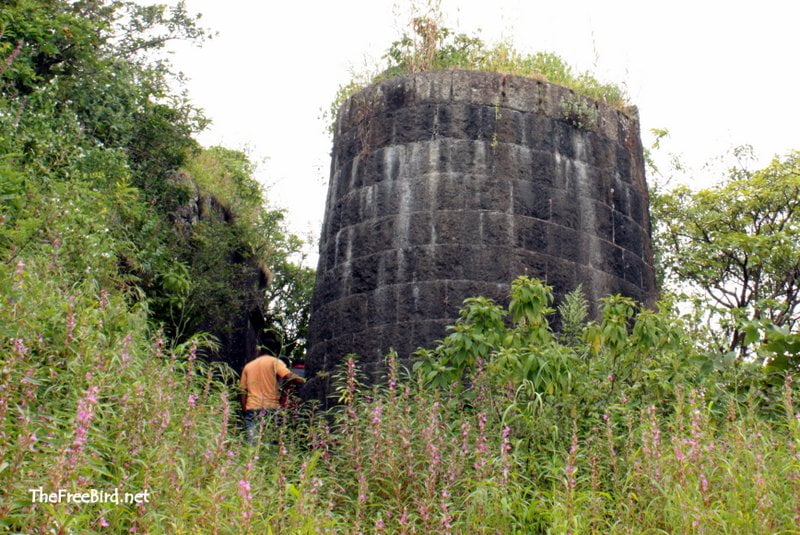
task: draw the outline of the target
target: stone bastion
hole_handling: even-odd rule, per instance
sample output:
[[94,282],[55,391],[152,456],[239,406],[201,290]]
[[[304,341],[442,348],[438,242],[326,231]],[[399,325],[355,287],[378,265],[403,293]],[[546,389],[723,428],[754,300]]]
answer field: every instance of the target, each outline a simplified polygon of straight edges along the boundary
[[[581,283],[596,317],[599,297],[618,292],[652,307],[656,294],[643,154],[635,110],[619,111],[556,85],[534,79],[491,73],[464,71],[440,71],[403,76],[371,85],[346,101],[337,115],[325,218],[321,234],[316,285],[311,308],[307,370],[309,376],[332,371],[348,352],[361,355],[361,365],[373,380],[383,367],[384,354],[393,347],[404,360],[418,347],[426,347],[445,336],[465,298],[481,294],[507,305],[511,281],[520,274],[540,278],[553,287],[557,301]],[[311,391],[327,390],[325,374],[309,385]]]

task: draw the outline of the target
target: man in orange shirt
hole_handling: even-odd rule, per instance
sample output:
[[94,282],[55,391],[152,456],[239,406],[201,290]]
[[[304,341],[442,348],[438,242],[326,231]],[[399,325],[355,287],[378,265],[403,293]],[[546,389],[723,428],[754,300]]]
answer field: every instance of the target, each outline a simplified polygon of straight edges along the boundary
[[280,395],[279,380],[283,379],[290,383],[294,382],[302,384],[306,381],[291,372],[284,362],[271,355],[265,350],[261,350],[256,358],[245,365],[241,375],[240,385],[241,389],[241,404],[244,416],[247,439],[250,444],[256,444],[257,432],[259,436],[267,420],[267,415],[271,417],[280,406]]

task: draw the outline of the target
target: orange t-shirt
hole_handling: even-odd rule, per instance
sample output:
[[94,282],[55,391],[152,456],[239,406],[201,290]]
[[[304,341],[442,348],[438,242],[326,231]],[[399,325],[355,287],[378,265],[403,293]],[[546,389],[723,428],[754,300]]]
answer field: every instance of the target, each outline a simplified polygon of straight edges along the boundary
[[244,368],[241,376],[240,385],[243,392],[247,394],[245,410],[270,409],[279,408],[280,392],[279,394],[278,378],[284,378],[292,373],[283,362],[273,356],[261,356],[250,362]]

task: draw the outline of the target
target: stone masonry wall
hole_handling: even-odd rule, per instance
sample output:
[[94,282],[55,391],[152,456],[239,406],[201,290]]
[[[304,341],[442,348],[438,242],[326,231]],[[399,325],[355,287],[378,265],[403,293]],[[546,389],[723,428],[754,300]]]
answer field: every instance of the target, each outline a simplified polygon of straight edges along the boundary
[[589,128],[578,128],[565,118],[564,101],[578,99],[571,90],[536,80],[492,73],[444,71],[400,77],[371,86],[346,101],[337,118],[325,220],[321,235],[316,287],[312,307],[307,365],[309,375],[333,369],[346,353],[358,353],[368,372],[376,374],[390,346],[406,359],[416,349],[443,337],[465,298],[482,294],[506,305],[511,281],[521,274],[542,278],[553,287],[557,300],[581,282],[590,302],[610,293],[622,293],[652,306],[655,292],[647,192],[638,122],[626,114],[588,100],[598,119]]

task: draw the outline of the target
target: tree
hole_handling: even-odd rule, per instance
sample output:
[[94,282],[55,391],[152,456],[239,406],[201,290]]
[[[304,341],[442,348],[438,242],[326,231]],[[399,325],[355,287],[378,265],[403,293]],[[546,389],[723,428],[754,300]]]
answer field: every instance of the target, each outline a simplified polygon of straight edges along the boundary
[[[201,41],[208,35],[180,1],[173,6],[145,5],[129,0],[6,0],[0,8],[0,197],[7,202],[0,214],[0,255],[15,262],[31,254],[36,244],[56,243],[66,271],[80,281],[103,273],[102,287],[123,287],[128,297],[146,307],[149,321],[177,344],[201,329],[238,342],[242,337],[231,333],[258,311],[269,311],[276,336],[296,354],[302,352],[314,271],[298,267],[290,260],[301,245],[281,224],[282,212],[266,209],[262,188],[253,175],[255,169],[245,154],[218,147],[203,150],[192,136],[207,124],[200,110],[174,89],[181,80],[163,53],[165,45],[174,39]],[[272,273],[276,285],[265,303],[264,283]]]
[[687,186],[654,196],[653,208],[658,222],[656,242],[661,251],[667,279],[679,287],[700,293],[707,298],[709,317],[718,325],[717,348],[723,351],[736,351],[741,357],[746,351],[747,322],[767,321],[776,326],[791,330],[796,328],[800,319],[800,152],[796,151],[781,158],[776,157],[766,168],[753,172],[737,166],[732,168],[726,181],[716,187],[693,192]]
[[315,270],[303,265],[304,258],[302,253],[303,241],[285,228],[284,212],[280,210],[271,210],[263,212],[260,227],[271,246],[268,263],[272,272],[272,281],[266,293],[266,321],[264,343],[268,348],[278,353],[290,356],[294,360],[301,359],[305,356],[310,310],[310,304],[315,282]]

